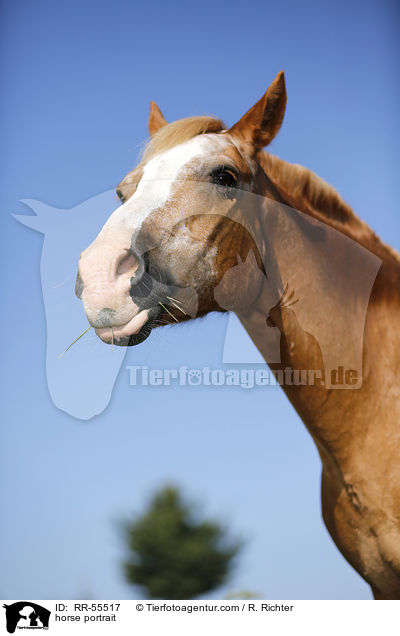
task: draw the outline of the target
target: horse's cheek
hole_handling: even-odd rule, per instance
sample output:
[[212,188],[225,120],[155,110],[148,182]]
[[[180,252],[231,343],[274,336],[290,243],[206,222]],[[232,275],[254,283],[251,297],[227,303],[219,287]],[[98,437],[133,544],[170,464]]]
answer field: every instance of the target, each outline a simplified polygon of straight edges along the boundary
[[242,267],[238,266],[232,268],[225,273],[219,283],[214,290],[214,297],[217,303],[222,309],[236,311],[245,310],[252,305],[260,293],[262,282],[262,272],[256,267]]

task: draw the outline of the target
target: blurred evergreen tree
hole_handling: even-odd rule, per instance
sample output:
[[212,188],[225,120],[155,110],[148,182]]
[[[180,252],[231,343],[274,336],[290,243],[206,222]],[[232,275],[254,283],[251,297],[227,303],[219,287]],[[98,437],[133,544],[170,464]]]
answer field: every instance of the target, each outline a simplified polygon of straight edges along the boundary
[[148,598],[174,600],[192,599],[215,589],[226,581],[230,573],[233,559],[240,550],[240,544],[229,541],[225,529],[215,522],[197,520],[193,506],[187,505],[176,488],[168,487],[155,494],[145,514],[127,526],[128,545],[131,555],[124,565],[126,578],[130,583],[141,586],[146,592]]

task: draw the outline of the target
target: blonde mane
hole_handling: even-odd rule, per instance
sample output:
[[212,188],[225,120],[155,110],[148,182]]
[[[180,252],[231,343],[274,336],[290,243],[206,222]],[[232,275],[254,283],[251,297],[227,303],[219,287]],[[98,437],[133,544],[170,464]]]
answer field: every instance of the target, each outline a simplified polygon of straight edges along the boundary
[[369,226],[355,214],[350,206],[345,202],[334,188],[310,170],[298,164],[291,164],[267,152],[263,152],[258,155],[258,160],[265,173],[278,190],[285,202],[294,208],[315,217],[348,235],[384,260],[392,259],[400,266],[400,255],[394,249],[382,242]]

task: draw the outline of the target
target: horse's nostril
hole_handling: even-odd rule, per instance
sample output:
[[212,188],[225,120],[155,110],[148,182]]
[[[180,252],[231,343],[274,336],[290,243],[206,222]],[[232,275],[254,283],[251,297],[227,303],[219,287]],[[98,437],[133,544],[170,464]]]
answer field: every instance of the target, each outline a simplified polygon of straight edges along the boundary
[[78,298],[81,299],[84,287],[82,279],[78,270],[75,287],[75,293]]
[[139,262],[135,255],[130,251],[122,256],[118,263],[117,262],[116,275],[119,276],[128,273],[132,276],[134,276],[139,267]]

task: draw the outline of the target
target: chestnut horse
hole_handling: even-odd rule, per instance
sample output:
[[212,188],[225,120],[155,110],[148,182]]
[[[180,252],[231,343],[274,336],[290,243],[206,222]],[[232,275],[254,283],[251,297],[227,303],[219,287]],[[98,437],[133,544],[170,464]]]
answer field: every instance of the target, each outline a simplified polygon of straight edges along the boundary
[[[89,321],[102,341],[125,346],[141,343],[157,325],[181,321],[213,311],[234,310],[264,358],[281,378],[282,387],[315,441],[322,461],[322,510],[325,523],[340,552],[371,586],[376,599],[400,599],[400,393],[396,375],[400,366],[400,256],[381,242],[369,227],[356,216],[332,187],[304,167],[290,164],[263,151],[279,131],[287,104],[284,75],[280,73],[261,99],[228,131],[220,120],[209,117],[193,117],[168,124],[159,109],[152,101],[149,123],[150,139],[138,167],[126,175],[116,190],[123,204],[113,212],[93,243],[81,255],[76,287]],[[294,378],[288,370],[313,374]]]

